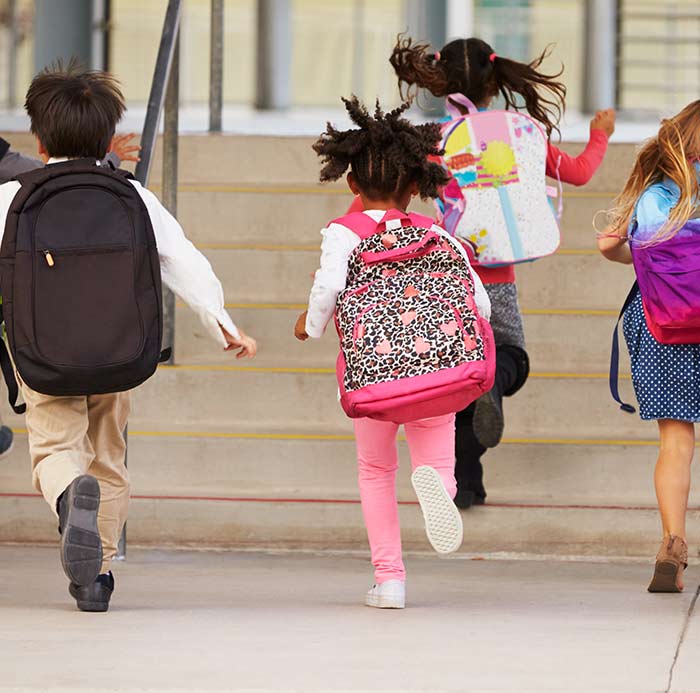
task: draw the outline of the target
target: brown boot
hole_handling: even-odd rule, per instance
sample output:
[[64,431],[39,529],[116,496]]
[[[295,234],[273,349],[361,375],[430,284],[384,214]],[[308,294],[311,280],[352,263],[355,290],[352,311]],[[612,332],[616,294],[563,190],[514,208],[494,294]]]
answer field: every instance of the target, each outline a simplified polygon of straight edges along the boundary
[[688,554],[687,542],[674,534],[664,538],[656,558],[655,571],[651,582],[648,588],[648,592],[663,593],[677,593],[682,592],[683,588],[680,583],[681,572],[687,568]]

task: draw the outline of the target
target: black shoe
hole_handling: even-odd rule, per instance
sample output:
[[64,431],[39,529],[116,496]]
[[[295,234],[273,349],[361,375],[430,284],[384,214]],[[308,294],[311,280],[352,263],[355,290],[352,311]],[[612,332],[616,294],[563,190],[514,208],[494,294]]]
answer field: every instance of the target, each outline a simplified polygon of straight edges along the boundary
[[109,609],[109,604],[115,585],[114,577],[111,572],[99,575],[90,585],[82,586],[72,583],[69,586],[69,592],[76,600],[78,609],[85,612],[105,612]]
[[485,505],[486,494],[484,490],[483,494],[472,490],[459,490],[459,488],[454,500],[454,502],[457,507],[461,509],[468,509],[474,505]]
[[501,440],[504,429],[504,421],[501,398],[496,391],[492,390],[479,398],[476,402],[473,420],[473,432],[479,443],[486,448],[492,448],[497,446]]
[[12,431],[9,427],[2,425],[4,426],[0,426],[0,460],[6,456],[12,451],[14,443],[14,436]]
[[100,501],[100,489],[97,480],[89,475],[83,475],[74,479],[58,500],[59,530],[61,537],[61,560],[64,571],[71,582],[79,586],[90,586],[100,573],[103,555],[97,520]]
[[475,502],[475,493],[472,491],[462,491],[458,489],[458,491],[454,499],[454,502],[457,507],[461,509],[469,509]]

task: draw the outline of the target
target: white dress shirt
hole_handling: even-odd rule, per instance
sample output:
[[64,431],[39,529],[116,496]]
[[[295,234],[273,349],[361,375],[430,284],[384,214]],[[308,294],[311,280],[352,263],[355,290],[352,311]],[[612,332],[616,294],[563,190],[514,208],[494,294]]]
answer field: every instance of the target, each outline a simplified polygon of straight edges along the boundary
[[[320,268],[316,273],[310,295],[306,326],[306,332],[310,337],[321,338],[334,313],[338,295],[346,288],[348,265],[351,254],[361,241],[359,236],[346,227],[336,223],[332,223],[321,231],[322,238]],[[432,230],[448,240],[464,258],[470,268],[475,288],[475,301],[480,315],[490,321],[491,309],[490,301],[481,281],[471,267],[468,256],[462,245],[439,226],[433,225]],[[364,210],[378,223],[383,217],[386,210]]]
[[[213,338],[223,349],[228,345],[220,327],[222,327],[235,338],[240,338],[239,332],[224,307],[224,294],[221,284],[207,259],[186,237],[182,228],[175,218],[168,212],[153,193],[145,188],[138,181],[130,180],[144,202],[149,214],[155,237],[160,261],[162,281],[196,313]],[[0,242],[4,233],[8,211],[15,196],[21,187],[19,182],[11,181],[0,185]],[[66,159],[52,158],[48,163],[57,163]]]

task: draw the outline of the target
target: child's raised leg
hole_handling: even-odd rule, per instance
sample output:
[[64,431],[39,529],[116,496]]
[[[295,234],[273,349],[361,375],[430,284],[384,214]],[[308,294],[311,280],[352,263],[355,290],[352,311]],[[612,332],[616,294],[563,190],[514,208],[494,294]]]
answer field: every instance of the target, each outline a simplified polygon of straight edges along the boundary
[[457,550],[461,546],[463,531],[461,517],[457,508],[453,502],[457,489],[454,470],[455,466],[455,414],[446,415],[405,423],[406,434],[410,450],[413,469],[412,482],[424,515],[426,531],[430,543],[437,552],[447,554]]
[[660,434],[660,449],[654,477],[657,497],[664,535],[664,541],[657,557],[655,574],[649,589],[651,591],[679,591],[683,589],[683,581],[682,574],[687,562],[686,519],[691,476],[691,465],[693,460],[695,447],[695,433],[694,424],[688,422],[665,419],[658,422]]
[[457,487],[455,477],[455,413],[411,422],[405,424],[406,436],[410,450],[412,466],[414,470],[420,466],[430,466],[438,472],[450,497],[454,499]]
[[361,500],[375,574],[376,583],[381,584],[390,580],[405,581],[405,571],[401,553],[401,539],[396,492],[396,474],[398,467],[398,454],[396,444],[398,424],[364,418],[354,420],[354,424],[358,463],[358,476]]

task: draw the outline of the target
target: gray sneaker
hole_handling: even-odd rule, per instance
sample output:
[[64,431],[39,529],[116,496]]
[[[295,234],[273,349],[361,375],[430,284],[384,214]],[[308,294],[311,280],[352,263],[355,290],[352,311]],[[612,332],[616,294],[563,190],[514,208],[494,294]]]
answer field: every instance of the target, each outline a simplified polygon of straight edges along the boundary
[[478,442],[486,448],[494,448],[500,443],[504,430],[504,419],[502,407],[502,401],[495,391],[491,390],[480,397],[476,402],[473,419],[473,430]]

